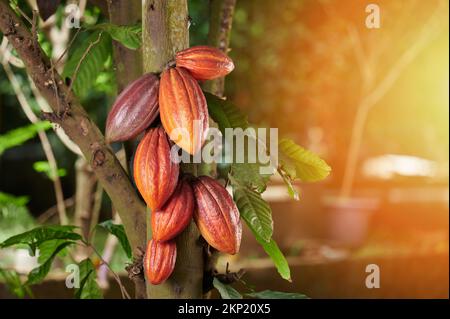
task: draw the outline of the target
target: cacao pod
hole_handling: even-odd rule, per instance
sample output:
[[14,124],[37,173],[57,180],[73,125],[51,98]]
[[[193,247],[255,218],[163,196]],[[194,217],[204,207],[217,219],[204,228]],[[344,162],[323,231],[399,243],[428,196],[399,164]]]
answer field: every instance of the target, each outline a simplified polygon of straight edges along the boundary
[[167,133],[174,142],[188,153],[194,154],[200,150],[205,140],[207,131],[209,126],[208,111],[205,97],[197,81],[191,76],[187,70],[176,67],[164,71],[161,77],[159,94],[160,114],[162,123]]
[[148,73],[131,83],[119,94],[108,115],[105,134],[108,142],[123,141],[128,140],[135,137],[146,129],[155,119],[158,115],[158,101],[159,79],[155,74]]
[[170,197],[177,186],[179,171],[179,165],[171,160],[171,146],[165,131],[160,127],[152,128],[148,131],[140,142],[136,150],[135,155],[133,169],[134,177],[136,185],[139,191],[149,207],[154,211],[161,208]]
[[194,219],[202,235],[211,246],[222,252],[233,254],[237,253],[239,250],[242,232],[242,226],[238,209],[226,189],[217,181],[207,176],[202,176],[193,181],[194,194],[197,206],[194,212]]
[[173,194],[163,207],[159,210],[152,212],[151,218],[152,224],[152,236],[154,240],[163,241],[167,241],[172,239],[185,229],[191,220],[194,208],[194,197],[192,188],[185,180],[181,180]]
[[207,46],[195,46],[181,51],[176,54],[176,66],[187,69],[196,80],[209,80],[222,77],[230,73],[234,68],[233,61],[224,53],[216,48]]
[[177,253],[175,241],[161,242],[154,240],[150,240],[147,245],[147,247],[144,259],[144,268],[147,278],[153,285],[157,285],[163,282],[170,276],[174,269],[176,261],[176,257]]

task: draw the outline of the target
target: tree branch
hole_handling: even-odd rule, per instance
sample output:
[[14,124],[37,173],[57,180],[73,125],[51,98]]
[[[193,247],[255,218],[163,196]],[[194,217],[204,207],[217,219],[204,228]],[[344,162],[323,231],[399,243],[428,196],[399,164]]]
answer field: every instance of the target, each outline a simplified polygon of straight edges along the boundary
[[[95,200],[94,195],[97,181],[89,165],[88,165],[83,157],[79,157],[75,163],[75,179],[76,183],[75,200],[74,225],[78,226],[83,238],[88,238],[91,230],[91,222]],[[81,260],[89,256],[86,247],[80,246],[77,252],[77,258]]]
[[362,139],[366,121],[370,111],[386,94],[392,87],[405,69],[418,55],[437,35],[437,20],[440,10],[444,4],[439,3],[432,15],[424,25],[412,44],[397,60],[386,75],[371,91],[367,96],[363,97],[358,105],[354,123],[353,124],[352,131],[343,180],[339,194],[340,201],[344,201],[348,200],[351,194],[354,180],[356,172],[359,153],[362,143]]
[[[225,53],[228,53],[229,49],[229,44],[232,25],[234,11],[236,0],[210,0],[210,18],[208,40],[209,45],[216,47]],[[206,91],[207,91],[218,96],[223,96],[224,92],[224,77],[218,79],[207,81],[204,86]]]
[[71,139],[77,144],[105,190],[109,195],[123,222],[135,255],[139,247],[145,247],[145,208],[133,187],[126,173],[111,150],[106,144],[103,136],[99,129],[91,120],[72,92],[68,88],[61,77],[56,72],[52,72],[51,64],[48,58],[33,38],[21,19],[12,10],[6,0],[0,0],[0,29],[14,47],[24,63],[28,73],[33,80],[37,88],[52,108],[53,112],[44,114],[45,117],[60,125]]

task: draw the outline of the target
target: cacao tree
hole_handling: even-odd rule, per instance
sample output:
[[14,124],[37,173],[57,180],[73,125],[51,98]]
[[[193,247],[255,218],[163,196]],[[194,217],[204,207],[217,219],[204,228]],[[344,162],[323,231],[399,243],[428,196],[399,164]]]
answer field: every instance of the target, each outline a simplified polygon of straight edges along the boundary
[[[18,245],[27,245],[32,254],[39,253],[39,266],[30,272],[24,288],[43,282],[59,252],[81,245],[108,264],[94,245],[95,230],[104,229],[117,239],[127,256],[134,259],[127,267],[130,279],[135,283],[135,298],[195,298],[208,297],[211,290],[215,287],[223,298],[243,298],[230,284],[240,278],[241,274],[218,273],[216,269],[217,254],[238,254],[241,242],[243,222],[247,226],[273,262],[282,278],[291,281],[289,266],[285,257],[272,237],[274,228],[270,206],[262,197],[272,175],[280,174],[294,200],[299,198],[292,181],[312,182],[324,179],[331,169],[322,159],[288,139],[277,140],[277,154],[270,154],[271,148],[256,135],[248,134],[244,139],[263,149],[264,155],[278,158],[277,166],[262,174],[262,163],[248,161],[248,147],[232,149],[234,153],[246,159],[217,162],[193,161],[209,144],[208,128],[217,128],[224,137],[230,129],[251,133],[253,126],[235,105],[224,98],[224,77],[239,66],[239,61],[233,62],[227,54],[235,0],[210,0],[209,44],[189,47],[189,21],[188,0],[151,0],[139,1],[135,0],[93,1],[89,4],[99,8],[104,21],[90,25],[81,23],[81,32],[87,33],[83,46],[69,48],[56,59],[43,49],[39,40],[39,19],[44,20],[53,15],[58,7],[43,6],[38,0],[40,19],[35,9],[22,2],[0,0],[0,29],[7,48],[17,55],[40,94],[52,109],[40,114],[41,118],[57,125],[79,149],[102,188],[107,193],[118,216],[84,231],[72,225],[42,225],[11,237],[0,244],[2,248]],[[81,104],[110,57],[114,66],[114,82],[120,92],[109,110],[104,132]],[[81,284],[74,294],[76,298],[98,298],[103,295],[97,283],[92,254],[87,253],[84,259],[77,261]],[[268,291],[256,292],[249,289],[245,296],[255,298],[303,298],[303,295]],[[118,276],[111,270],[124,298],[131,298]],[[227,157],[223,149],[219,149],[220,158]],[[189,160],[178,162],[173,159],[177,156]],[[35,128],[39,132],[44,129],[39,123]],[[72,40],[77,37],[79,31],[73,31]],[[63,69],[57,65],[65,59]],[[126,154],[121,158],[119,148]]]

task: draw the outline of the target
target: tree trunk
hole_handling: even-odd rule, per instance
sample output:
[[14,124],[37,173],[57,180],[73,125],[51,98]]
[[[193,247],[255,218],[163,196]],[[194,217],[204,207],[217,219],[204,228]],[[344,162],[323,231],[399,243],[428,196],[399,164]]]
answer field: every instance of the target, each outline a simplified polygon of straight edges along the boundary
[[[217,48],[227,54],[229,49],[229,44],[233,17],[236,0],[210,0],[210,18],[209,25],[208,44]],[[225,78],[224,77],[206,82],[204,86],[206,91],[221,97],[223,97],[224,93]]]
[[[219,49],[223,52],[227,54],[229,49],[229,44],[233,17],[236,0],[210,0],[209,25],[208,44]],[[205,260],[205,268],[204,287],[206,287],[205,291],[204,298],[211,298],[211,291],[207,291],[213,287],[212,282],[214,274],[216,270],[216,266],[220,253],[212,247],[209,248],[210,253]],[[203,85],[204,90],[220,97],[224,97],[225,82],[225,78],[224,77],[207,81]],[[208,175],[212,176],[216,175],[217,165],[210,165],[210,169]],[[210,119],[210,127],[218,127],[217,123]]]
[[[145,0],[143,10],[143,52],[144,72],[161,73],[170,61],[174,59],[175,53],[180,50],[187,48],[189,44],[187,0],[177,0],[165,1]],[[187,228],[177,239],[177,259],[174,272],[166,282],[157,286],[147,285],[148,298],[202,298],[203,264],[203,248],[199,240],[200,236],[196,225],[192,222]],[[148,239],[152,238],[151,233],[150,223],[147,223]]]
[[[128,49],[117,41],[113,41],[114,59],[117,83],[118,85],[118,92],[120,92],[130,83],[142,74],[142,49],[134,50]],[[134,25],[140,21],[142,16],[141,6],[142,6],[141,0],[108,0],[108,6],[110,19],[111,23],[118,25]]]
[[[119,93],[130,83],[143,74],[142,63],[142,49],[132,50],[127,48],[117,41],[113,41],[113,49],[115,70]],[[108,10],[111,23],[118,25],[133,25],[139,22],[142,17],[142,4],[141,0],[108,0]],[[132,279],[135,285],[135,297],[139,299],[143,299],[147,297],[144,277],[143,276],[133,276]],[[125,156],[124,161],[124,169],[127,170],[127,165],[134,149],[134,140],[124,143]],[[146,242],[146,237],[143,237],[142,242]]]

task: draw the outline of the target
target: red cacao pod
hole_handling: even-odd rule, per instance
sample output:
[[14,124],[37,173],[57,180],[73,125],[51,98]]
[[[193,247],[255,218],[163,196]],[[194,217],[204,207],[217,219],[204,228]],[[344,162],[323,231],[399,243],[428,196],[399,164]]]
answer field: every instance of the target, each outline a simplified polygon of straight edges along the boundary
[[226,189],[217,181],[207,176],[202,176],[193,181],[194,194],[197,206],[194,212],[194,219],[202,235],[211,246],[222,252],[233,254],[237,253],[239,250],[242,232],[242,226],[238,209]]
[[172,239],[185,229],[191,220],[194,209],[194,197],[192,188],[185,180],[181,180],[173,194],[163,207],[159,210],[152,212],[151,218],[152,222],[152,236],[154,240],[163,241],[167,241]]
[[205,140],[207,131],[209,126],[208,111],[205,97],[197,81],[191,76],[187,70],[176,67],[164,71],[161,77],[159,94],[160,114],[162,123],[167,133],[175,143],[190,154],[195,154],[200,150]]
[[234,68],[233,61],[224,53],[216,48],[207,46],[195,46],[181,51],[176,54],[176,65],[179,67],[183,67],[189,71],[196,80],[209,80],[222,77],[230,73]]
[[146,129],[155,119],[159,113],[158,104],[159,78],[156,75],[148,73],[131,83],[119,94],[108,115],[105,134],[106,138],[109,142],[122,141],[128,140],[135,137]]
[[147,278],[153,285],[157,285],[165,281],[170,276],[174,269],[176,261],[177,250],[175,241],[161,242],[154,240],[150,240],[147,245],[146,253],[144,259],[144,268]]
[[171,160],[171,145],[165,132],[160,126],[149,130],[140,142],[136,150],[133,169],[134,177],[137,188],[152,211],[160,209],[170,197],[177,186],[179,171],[179,165]]

